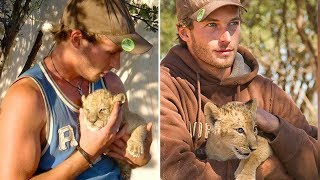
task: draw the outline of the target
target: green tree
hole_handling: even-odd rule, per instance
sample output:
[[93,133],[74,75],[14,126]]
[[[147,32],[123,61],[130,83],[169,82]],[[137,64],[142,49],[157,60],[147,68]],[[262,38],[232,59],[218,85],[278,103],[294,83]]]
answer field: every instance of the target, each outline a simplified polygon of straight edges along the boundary
[[262,67],[260,72],[267,77],[272,79],[283,89],[289,94],[311,122],[315,126],[317,119],[316,86],[317,49],[317,23],[316,19],[317,9],[317,1],[313,0],[299,1],[301,0],[281,0],[277,1],[257,0],[245,3],[249,13],[243,13],[244,22],[242,28],[242,39],[241,44],[250,48],[253,53],[259,61],[260,66]]
[[177,43],[177,39],[176,24],[177,20],[176,15],[175,5],[175,1],[169,0],[161,0],[160,7],[161,5],[160,12],[161,10],[160,15],[161,19],[160,24],[161,22],[160,31],[160,57],[163,58],[168,51],[173,45]]
[[131,15],[136,23],[138,21],[140,20],[146,23],[145,29],[148,31],[157,32],[158,30],[158,6],[154,6],[150,7],[146,4],[144,3],[138,3],[133,0],[126,0],[126,3]]

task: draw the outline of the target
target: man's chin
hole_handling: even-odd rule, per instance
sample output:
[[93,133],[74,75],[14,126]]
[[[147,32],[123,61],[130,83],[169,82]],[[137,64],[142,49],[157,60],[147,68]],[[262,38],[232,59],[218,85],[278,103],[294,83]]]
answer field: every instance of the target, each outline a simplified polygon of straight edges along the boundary
[[86,78],[86,80],[92,83],[96,82],[102,77],[104,77],[99,75],[101,74],[99,74],[93,77]]
[[229,61],[231,60],[224,60],[226,59],[219,61],[221,63],[218,63],[214,66],[219,69],[224,69],[232,67],[233,63],[233,60]]

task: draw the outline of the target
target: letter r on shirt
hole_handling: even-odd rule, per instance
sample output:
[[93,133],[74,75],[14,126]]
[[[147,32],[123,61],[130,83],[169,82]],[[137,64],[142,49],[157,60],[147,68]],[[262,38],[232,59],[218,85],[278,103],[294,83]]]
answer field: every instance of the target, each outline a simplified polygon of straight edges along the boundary
[[[78,144],[75,138],[73,128],[69,125],[63,127],[58,130],[59,138],[59,149],[62,151],[67,149],[66,143],[69,142],[70,142],[70,146],[73,147],[77,146]],[[68,134],[67,135],[67,136],[64,135]]]

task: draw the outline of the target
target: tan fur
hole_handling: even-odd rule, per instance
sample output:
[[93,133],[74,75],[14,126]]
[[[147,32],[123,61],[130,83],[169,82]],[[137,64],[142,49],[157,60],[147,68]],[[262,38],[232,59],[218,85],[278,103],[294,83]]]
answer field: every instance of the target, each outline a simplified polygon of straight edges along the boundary
[[209,159],[213,159],[223,161],[236,158],[241,159],[240,163],[235,173],[236,180],[254,180],[256,175],[256,170],[259,165],[272,155],[272,151],[266,139],[257,135],[257,130],[255,122],[256,120],[256,115],[257,103],[255,99],[243,104],[232,102],[228,103],[220,108],[210,102],[207,103],[204,108],[204,112],[207,123],[209,123],[211,127],[211,131],[207,140],[206,147],[206,153]]
[[[86,119],[85,120],[87,127],[93,131],[99,130],[107,124],[110,115],[115,102],[119,102],[124,103],[126,99],[125,95],[122,93],[116,95],[112,95],[108,90],[100,89],[90,93],[86,98],[83,94],[82,101],[83,111]],[[137,157],[141,156],[144,152],[144,140],[145,142],[147,132],[145,120],[137,114],[132,112],[127,109],[124,109],[123,116],[123,123],[128,123],[128,133],[131,133],[131,136],[127,142],[127,150],[133,157]],[[128,171],[132,171],[127,164],[126,166],[123,162],[118,162],[123,172],[122,173],[124,179],[129,179],[130,175]]]

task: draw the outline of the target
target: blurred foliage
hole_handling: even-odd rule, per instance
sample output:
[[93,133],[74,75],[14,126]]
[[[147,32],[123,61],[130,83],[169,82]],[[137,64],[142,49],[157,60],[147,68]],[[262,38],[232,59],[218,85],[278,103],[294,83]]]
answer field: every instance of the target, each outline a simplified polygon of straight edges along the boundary
[[161,46],[160,53],[160,58],[162,59],[172,46],[178,42],[177,37],[176,23],[177,23],[176,13],[175,6],[175,0],[174,1],[170,0],[161,0],[160,3],[160,20],[161,18],[160,25],[160,48]]
[[137,2],[133,0],[126,0],[126,3],[130,13],[136,23],[139,19],[140,20],[146,23],[145,29],[148,31],[158,32],[158,6],[154,6],[150,7],[148,5],[144,3]]
[[[307,0],[303,1],[297,0],[280,0],[276,1],[264,0],[245,0],[243,4],[249,12],[242,12],[242,17],[243,21],[241,29],[242,37],[240,44],[250,49],[260,64],[260,73],[266,77],[270,78],[290,95],[297,105],[311,122],[312,124],[316,125],[317,119],[317,99],[316,82],[317,52],[317,0]],[[168,51],[177,42],[176,27],[175,5],[174,1],[161,0],[161,24],[160,55],[162,59]]]

